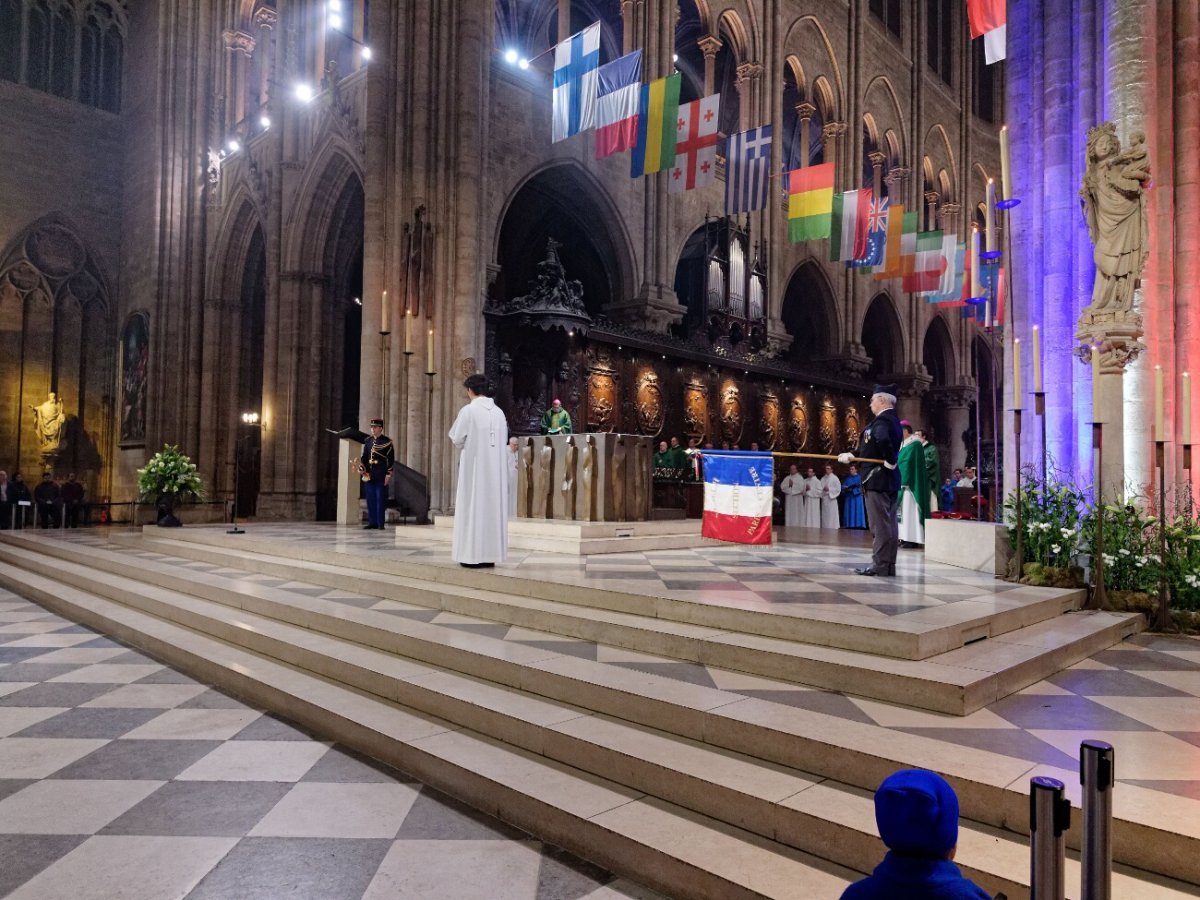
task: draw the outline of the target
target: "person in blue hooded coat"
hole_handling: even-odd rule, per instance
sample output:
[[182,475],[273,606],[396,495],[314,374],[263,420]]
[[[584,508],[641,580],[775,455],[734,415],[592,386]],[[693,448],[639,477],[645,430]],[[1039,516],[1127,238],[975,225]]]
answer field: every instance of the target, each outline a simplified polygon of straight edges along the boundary
[[992,900],[992,896],[963,876],[953,861],[957,843],[959,810],[957,797],[949,784],[937,774],[923,770],[901,770],[888,777],[875,793],[876,820],[880,835],[888,850],[884,859],[868,877],[853,884],[844,891],[841,900]]

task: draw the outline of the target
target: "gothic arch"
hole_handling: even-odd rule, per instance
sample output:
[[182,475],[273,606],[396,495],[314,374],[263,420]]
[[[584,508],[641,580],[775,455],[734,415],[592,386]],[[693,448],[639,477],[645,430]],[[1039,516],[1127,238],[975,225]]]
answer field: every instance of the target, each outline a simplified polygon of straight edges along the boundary
[[933,378],[934,387],[944,387],[957,383],[957,376],[953,344],[948,326],[943,315],[939,313],[933,317],[926,329],[922,349],[922,361],[928,374]]
[[[824,28],[816,16],[806,15],[795,19],[787,29],[783,44],[787,52],[798,60],[804,60],[812,73],[814,86],[823,81],[827,95],[824,99],[829,105],[822,111],[828,115],[828,121],[840,120],[844,109],[844,89],[842,72],[831,42]],[[817,103],[815,91],[809,96],[810,102]]]
[[816,260],[810,258],[799,263],[789,276],[783,296],[780,316],[785,328],[793,339],[789,353],[796,362],[803,364],[835,354],[841,345],[838,310],[833,289],[823,268]]
[[353,180],[362,188],[363,174],[357,163],[353,150],[338,137],[332,134],[312,157],[296,193],[302,201],[290,217],[285,233],[282,271],[302,271],[324,257],[326,242],[336,214],[337,201],[348,183]]
[[261,229],[265,218],[264,212],[255,201],[252,192],[240,183],[225,206],[226,211],[218,228],[215,244],[217,251],[210,257],[207,296],[230,298],[236,296],[239,288],[242,267],[255,229]]
[[[935,170],[946,170],[949,174],[949,180],[952,185],[957,184],[957,166],[953,149],[944,126],[936,124],[927,131],[924,142],[924,153],[931,161]],[[942,202],[951,202],[949,197],[943,193]]]
[[904,348],[907,344],[903,323],[889,294],[883,291],[874,297],[868,307],[862,323],[861,342],[872,361],[869,373],[872,378],[884,377],[902,373],[906,367]]
[[864,107],[868,110],[884,133],[885,141],[888,133],[894,133],[896,142],[895,150],[898,165],[908,158],[908,142],[904,125],[905,117],[895,91],[889,79],[883,76],[878,76],[871,81],[864,92]]
[[[515,185],[500,209],[493,241],[492,258],[496,264],[505,265],[503,245],[506,225],[517,201],[531,191],[541,194],[545,202],[556,208],[574,225],[591,236],[599,254],[608,257],[609,291],[612,300],[629,298],[636,292],[635,253],[632,240],[619,210],[603,185],[592,172],[574,160],[547,162],[533,169]],[[517,295],[524,290],[525,284],[520,274],[501,272],[502,288]],[[544,254],[545,246],[543,237],[542,244],[530,250],[539,261]]]

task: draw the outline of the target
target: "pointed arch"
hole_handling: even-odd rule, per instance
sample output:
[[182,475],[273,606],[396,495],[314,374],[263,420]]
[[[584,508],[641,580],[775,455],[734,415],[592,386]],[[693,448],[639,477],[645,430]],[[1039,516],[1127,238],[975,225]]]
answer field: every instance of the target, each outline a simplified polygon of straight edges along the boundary
[[783,297],[780,316],[785,328],[793,339],[789,353],[798,364],[807,365],[816,360],[835,354],[842,343],[839,331],[839,316],[833,288],[822,266],[812,258],[800,262],[789,276]]
[[210,256],[206,297],[234,297],[238,294],[242,269],[255,229],[262,229],[265,219],[264,212],[255,201],[253,194],[245,184],[238,184],[225,207],[225,213],[217,229],[216,252]]
[[322,259],[331,225],[335,218],[337,201],[351,179],[356,180],[361,191],[363,176],[353,149],[337,135],[330,135],[313,155],[295,195],[303,199],[288,221],[285,233],[282,257],[284,271],[301,271],[315,260]]
[[[940,124],[934,124],[926,133],[923,143],[923,152],[931,161],[935,171],[944,170],[949,173],[950,184],[955,186],[958,182],[957,164],[953,148],[944,126]],[[949,197],[943,192],[942,202],[950,202]]]
[[[841,121],[845,107],[845,95],[843,75],[835,51],[826,31],[818,18],[812,15],[804,15],[794,20],[788,28],[783,43],[786,52],[805,62],[813,78],[814,87],[823,78],[825,88],[828,92],[826,99],[829,105],[823,112],[828,115],[828,121]],[[818,103],[814,92],[810,102]]]
[[860,341],[872,361],[869,372],[872,378],[879,378],[898,374],[905,371],[907,363],[903,350],[907,343],[906,333],[891,296],[883,291],[874,297],[868,306],[863,320]]
[[901,164],[909,157],[909,140],[904,126],[905,118],[895,90],[890,80],[884,76],[877,76],[868,85],[864,93],[864,107],[869,110],[885,133],[885,140],[888,133],[895,134],[897,162]]
[[932,319],[926,329],[922,349],[922,361],[926,370],[933,379],[933,387],[943,387],[958,383],[953,345],[949,328],[943,314],[939,312]]

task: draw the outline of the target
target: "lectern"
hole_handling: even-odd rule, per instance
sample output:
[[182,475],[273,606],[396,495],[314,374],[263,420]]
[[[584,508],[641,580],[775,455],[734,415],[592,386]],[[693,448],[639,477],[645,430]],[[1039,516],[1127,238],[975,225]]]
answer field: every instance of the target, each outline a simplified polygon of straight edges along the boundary
[[355,427],[348,427],[340,430],[326,429],[330,433],[335,435],[339,438],[336,520],[339,525],[359,525],[362,520],[361,504],[361,475],[358,470],[358,463],[361,457],[362,447],[368,436]]

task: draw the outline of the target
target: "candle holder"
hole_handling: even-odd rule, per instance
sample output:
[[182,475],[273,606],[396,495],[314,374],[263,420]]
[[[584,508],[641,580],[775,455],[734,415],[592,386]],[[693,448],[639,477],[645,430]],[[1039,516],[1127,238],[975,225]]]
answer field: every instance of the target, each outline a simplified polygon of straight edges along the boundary
[[1015,443],[1016,487],[1016,582],[1020,584],[1023,573],[1023,520],[1022,499],[1021,454],[1022,408],[1013,409],[1014,421],[1013,430]]
[[1159,595],[1154,626],[1155,630],[1162,632],[1168,628],[1170,623],[1169,607],[1170,595],[1166,566],[1166,526],[1167,520],[1165,486],[1165,440],[1155,440],[1155,458],[1158,469],[1159,493],[1159,572]]
[[1096,506],[1097,510],[1096,536],[1093,549],[1093,589],[1087,605],[1088,609],[1096,610],[1106,608],[1107,602],[1104,568],[1104,505],[1101,473],[1102,465],[1103,422],[1092,422],[1092,437],[1094,458]]
[[1003,251],[999,250],[993,250],[991,251],[983,251],[980,255],[981,259],[990,263],[997,261],[1003,257]]
[[1187,479],[1190,484],[1191,479],[1192,457],[1192,444],[1186,443],[1182,445],[1183,447],[1183,468],[1188,474]]
[[436,372],[426,371],[427,383],[426,422],[426,460],[425,469],[432,498],[433,472],[432,474],[433,444],[432,433],[433,425],[434,379]]
[[1021,203],[1021,200],[1017,198],[1012,198],[1005,200],[1001,200],[996,203],[996,208],[1004,210],[1010,209],[1015,207]]
[[1035,413],[1039,421],[1040,441],[1040,468],[1041,480],[1044,491],[1047,480],[1047,467],[1048,453],[1046,423],[1045,391],[1034,391]]
[[389,392],[390,344],[390,331],[379,331],[380,339],[380,405],[379,414],[386,422],[388,419]]

